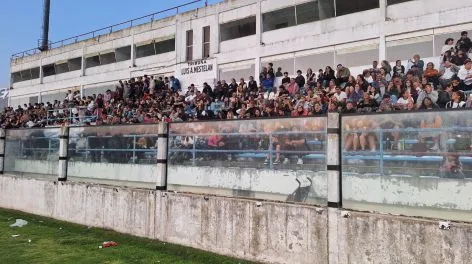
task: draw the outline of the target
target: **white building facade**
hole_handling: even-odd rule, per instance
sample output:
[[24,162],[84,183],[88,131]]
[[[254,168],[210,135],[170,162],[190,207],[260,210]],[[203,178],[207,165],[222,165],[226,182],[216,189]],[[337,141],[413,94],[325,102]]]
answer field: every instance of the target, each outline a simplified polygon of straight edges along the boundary
[[370,66],[374,60],[387,60],[393,63],[400,58],[404,63],[415,54],[419,54],[425,62],[432,61],[438,65],[440,52],[445,40],[451,36],[456,42],[462,31],[472,31],[472,1],[467,0],[294,0],[226,0],[224,2],[102,35],[32,55],[13,58],[11,62],[11,89],[9,93],[9,106],[16,106],[20,104],[62,100],[67,90],[80,90],[83,97],[115,88],[117,81],[146,74],[158,76],[176,76],[184,88],[192,83],[199,87],[204,82],[213,83],[217,80],[246,79],[250,76],[258,76],[261,68],[270,62],[293,75],[299,69],[305,73],[309,67],[315,72],[328,66],[344,65],[350,68],[353,75]]

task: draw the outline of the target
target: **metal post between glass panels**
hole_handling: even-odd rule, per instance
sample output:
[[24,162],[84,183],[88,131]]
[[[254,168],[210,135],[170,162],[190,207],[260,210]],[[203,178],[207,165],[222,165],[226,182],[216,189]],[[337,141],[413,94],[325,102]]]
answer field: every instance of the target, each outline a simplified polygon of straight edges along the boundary
[[69,131],[69,127],[61,127],[59,137],[59,155],[58,176],[58,180],[61,181],[66,181],[67,179],[68,156]]
[[0,174],[3,174],[4,170],[4,166],[5,152],[5,148],[6,132],[4,129],[0,129]]

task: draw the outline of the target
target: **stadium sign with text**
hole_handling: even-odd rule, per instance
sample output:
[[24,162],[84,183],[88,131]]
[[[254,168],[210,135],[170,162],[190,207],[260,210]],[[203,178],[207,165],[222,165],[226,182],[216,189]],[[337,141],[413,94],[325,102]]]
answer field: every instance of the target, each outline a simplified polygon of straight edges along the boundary
[[181,69],[181,76],[186,75],[198,73],[210,72],[213,71],[214,67],[213,63],[207,63],[207,60],[195,60],[197,61],[192,61],[187,63],[187,67]]

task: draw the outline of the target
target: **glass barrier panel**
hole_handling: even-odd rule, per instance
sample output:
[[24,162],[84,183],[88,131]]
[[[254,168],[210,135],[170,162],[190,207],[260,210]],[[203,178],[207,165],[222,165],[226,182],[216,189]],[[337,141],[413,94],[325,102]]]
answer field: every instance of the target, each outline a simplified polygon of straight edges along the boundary
[[157,178],[156,171],[158,125],[127,125],[125,126],[76,127],[71,127],[69,131],[69,138],[68,153],[69,157],[68,174],[68,178],[72,180],[77,179],[91,181],[107,182],[111,181],[114,184],[126,183],[128,186],[134,182],[139,186],[143,185],[138,183],[155,183]]
[[59,128],[47,128],[45,129],[32,129],[6,130],[5,153],[5,162],[4,164],[5,172],[18,175],[45,175],[57,177],[58,170],[59,150]]
[[264,120],[241,120],[214,122],[170,123],[168,155],[168,189],[172,190],[214,194],[232,196],[240,196],[264,199],[312,203],[326,204],[327,192],[326,167],[326,117],[313,117],[309,118],[272,119]]
[[342,116],[343,146],[342,166],[343,174],[343,207],[354,209],[457,220],[470,220],[472,216],[472,149],[472,122],[470,110],[440,111],[362,115]]

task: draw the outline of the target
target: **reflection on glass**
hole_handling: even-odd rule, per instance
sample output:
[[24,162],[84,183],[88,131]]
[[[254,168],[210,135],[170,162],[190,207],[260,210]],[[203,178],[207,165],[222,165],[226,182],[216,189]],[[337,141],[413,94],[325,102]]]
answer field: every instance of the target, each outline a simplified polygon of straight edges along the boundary
[[75,127],[70,128],[69,144],[68,149],[71,161],[95,162],[106,163],[117,163],[126,164],[130,163],[149,164],[155,164],[157,152],[157,131],[155,126],[141,125],[136,126]]
[[55,129],[33,129],[11,130],[6,130],[5,157],[5,171],[10,172],[56,175],[57,173],[59,142],[59,129],[53,128]]
[[216,122],[208,123],[178,123],[170,125],[170,135],[169,160],[170,164],[190,164],[200,166],[207,166],[211,163],[213,166],[232,167],[266,168],[275,169],[295,169],[324,170],[325,140],[325,118],[308,118],[306,119],[285,119]]
[[[246,120],[215,122],[177,123],[170,123],[168,158],[168,180],[171,185],[207,187],[233,190],[232,195],[240,196],[242,191],[247,191],[243,196],[251,195],[255,197],[260,192],[288,194],[287,200],[298,201],[306,201],[317,174],[326,170],[325,158],[326,154],[326,117],[319,118],[301,118],[262,120]],[[284,181],[295,186],[292,191],[284,186]],[[301,187],[307,190],[305,194],[297,193],[297,187]],[[318,194],[318,198],[326,196],[325,190],[322,194]],[[325,184],[323,177],[316,178]],[[280,197],[270,197],[274,199],[280,199]]]
[[[469,118],[471,111],[455,111],[425,112],[386,114],[357,116],[344,116],[342,121],[343,129],[343,197],[348,203],[354,201],[368,203],[391,204],[398,204],[416,207],[434,208],[439,207],[444,209],[467,210],[462,205],[466,200],[470,203],[470,198],[465,198],[466,193],[472,193],[472,120]],[[433,216],[427,212],[417,211],[413,214],[419,214],[423,216]]]
[[79,179],[95,182],[110,182],[114,185],[119,185],[123,184],[127,186],[142,187],[148,187],[141,183],[155,183],[157,178],[156,169],[158,125],[128,125],[124,126],[77,127],[69,128],[69,143],[68,148],[69,162],[68,173],[69,179],[74,180]]

